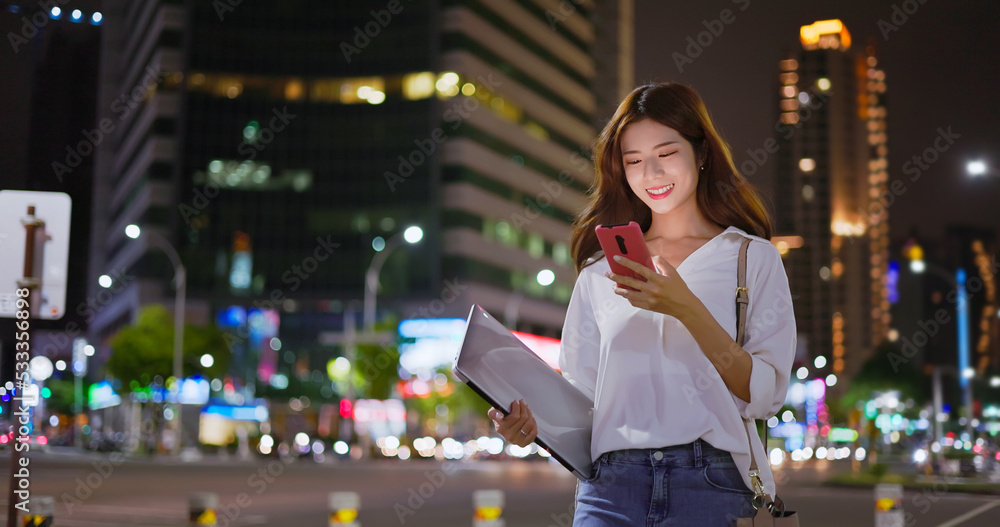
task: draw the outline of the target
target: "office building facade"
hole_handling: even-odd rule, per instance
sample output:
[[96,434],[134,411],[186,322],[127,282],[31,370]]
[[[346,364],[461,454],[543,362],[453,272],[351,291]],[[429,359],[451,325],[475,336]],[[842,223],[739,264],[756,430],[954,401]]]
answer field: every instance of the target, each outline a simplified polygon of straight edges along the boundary
[[366,271],[378,251],[394,247],[405,227],[419,225],[425,236],[415,245],[401,244],[386,259],[379,275],[376,318],[464,317],[474,301],[528,331],[557,336],[575,276],[568,248],[571,217],[584,205],[593,174],[588,152],[604,113],[631,83],[631,2],[564,2],[537,0],[356,3],[311,1],[295,2],[107,2],[99,109],[113,119],[118,130],[97,152],[96,210],[104,211],[93,225],[92,278],[118,270],[135,278],[96,315],[90,338],[106,352],[107,336],[133,319],[140,306],[155,302],[171,305],[173,267],[148,236],[128,239],[124,229],[133,223],[161,235],[176,248],[187,269],[187,320],[257,331],[233,357],[237,368],[263,382],[283,367],[320,375],[347,323],[360,323]]

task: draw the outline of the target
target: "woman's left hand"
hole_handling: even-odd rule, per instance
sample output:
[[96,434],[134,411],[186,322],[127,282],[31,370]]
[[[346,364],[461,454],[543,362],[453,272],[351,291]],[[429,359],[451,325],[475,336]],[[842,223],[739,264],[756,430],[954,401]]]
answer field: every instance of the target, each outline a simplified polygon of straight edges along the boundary
[[[690,308],[695,298],[675,268],[658,254],[652,258],[656,271],[651,270],[643,265],[616,254],[615,261],[634,271],[645,279],[645,281],[607,271],[604,275],[615,282],[614,292],[627,300],[635,307],[650,310],[679,318],[683,311]],[[621,286],[627,286],[633,289],[629,289]]]

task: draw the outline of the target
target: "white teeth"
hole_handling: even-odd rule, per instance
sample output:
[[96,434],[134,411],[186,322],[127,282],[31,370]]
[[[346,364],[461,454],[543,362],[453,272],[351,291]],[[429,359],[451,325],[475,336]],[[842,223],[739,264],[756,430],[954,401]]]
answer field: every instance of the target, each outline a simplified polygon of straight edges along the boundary
[[674,187],[674,184],[670,184],[657,190],[648,190],[649,193],[655,195],[660,195],[665,193]]

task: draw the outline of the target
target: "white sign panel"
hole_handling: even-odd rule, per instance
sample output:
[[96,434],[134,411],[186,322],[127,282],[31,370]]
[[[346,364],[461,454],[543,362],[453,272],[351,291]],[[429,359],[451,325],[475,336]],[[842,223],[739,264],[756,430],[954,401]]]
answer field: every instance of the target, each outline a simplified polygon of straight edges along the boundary
[[43,319],[61,319],[65,313],[71,210],[71,198],[67,193],[3,190],[0,193],[0,282],[0,317],[14,318],[17,282],[23,278],[26,234],[22,220],[27,217],[28,206],[35,206],[35,217],[44,221],[44,227],[37,231],[35,253],[35,276],[41,280],[40,294],[33,295],[35,304],[31,310],[33,316]]

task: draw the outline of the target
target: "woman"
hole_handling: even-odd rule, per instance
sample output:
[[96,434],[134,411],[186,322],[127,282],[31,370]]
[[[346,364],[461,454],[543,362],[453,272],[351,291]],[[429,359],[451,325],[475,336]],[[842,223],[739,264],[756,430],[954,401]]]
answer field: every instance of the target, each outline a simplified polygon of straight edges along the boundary
[[[796,332],[788,283],[778,251],[769,242],[772,223],[756,191],[738,174],[728,148],[715,129],[699,96],[687,86],[668,83],[640,86],[625,98],[597,141],[594,152],[596,175],[589,205],[575,221],[571,246],[579,275],[566,313],[560,358],[562,375],[594,401],[592,452],[595,476],[578,484],[574,526],[679,525],[734,525],[735,518],[753,516],[749,436],[759,465],[765,493],[774,496],[774,482],[760,438],[748,420],[768,418],[779,409],[785,399],[795,347]],[[596,225],[624,223],[638,221],[656,268],[655,272],[628,260],[620,262],[645,277],[641,280],[612,274],[593,231]],[[489,410],[498,432],[510,442],[522,446],[532,443],[538,430],[529,408],[515,401],[508,416]],[[750,294],[744,347],[736,344],[736,295],[738,251],[745,237],[751,238],[747,253],[747,286]]]

